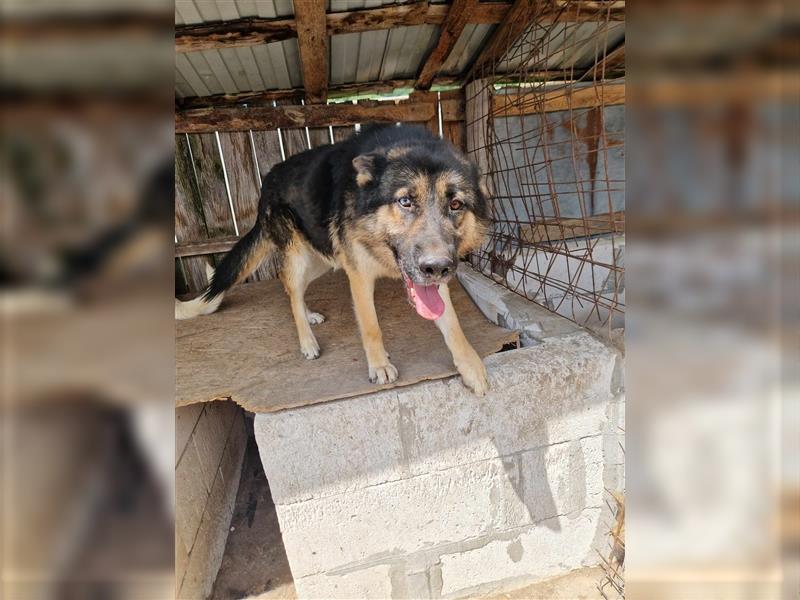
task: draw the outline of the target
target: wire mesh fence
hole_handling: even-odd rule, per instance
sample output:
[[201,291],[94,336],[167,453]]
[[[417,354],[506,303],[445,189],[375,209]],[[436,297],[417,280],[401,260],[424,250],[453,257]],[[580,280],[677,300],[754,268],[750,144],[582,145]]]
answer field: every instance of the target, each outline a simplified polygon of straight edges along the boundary
[[484,246],[469,258],[474,266],[511,290],[586,327],[608,334],[624,325],[624,199],[625,195],[624,150],[624,23],[614,15],[618,2],[569,2],[517,3],[505,24],[500,26],[471,72],[466,90],[467,148],[484,173],[493,198],[492,224]]

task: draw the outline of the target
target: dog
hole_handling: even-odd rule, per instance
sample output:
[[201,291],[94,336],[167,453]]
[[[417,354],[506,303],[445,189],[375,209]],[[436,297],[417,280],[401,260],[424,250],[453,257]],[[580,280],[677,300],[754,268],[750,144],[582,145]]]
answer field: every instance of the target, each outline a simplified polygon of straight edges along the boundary
[[302,152],[275,166],[264,178],[255,226],[228,252],[215,272],[204,295],[184,303],[176,299],[176,318],[188,318],[216,311],[227,289],[244,280],[269,256],[289,298],[303,356],[315,360],[321,352],[311,326],[323,322],[325,317],[307,308],[304,297],[308,284],[331,269],[343,269],[347,274],[371,383],[386,384],[397,380],[398,372],[385,349],[374,303],[375,280],[381,277],[403,279],[408,299],[422,318],[433,320],[442,333],[464,385],[480,396],[489,390],[484,364],[463,333],[449,295],[448,281],[454,276],[459,258],[480,247],[489,223],[489,195],[475,165],[448,143],[431,135],[424,127],[408,125],[372,125],[341,142]]

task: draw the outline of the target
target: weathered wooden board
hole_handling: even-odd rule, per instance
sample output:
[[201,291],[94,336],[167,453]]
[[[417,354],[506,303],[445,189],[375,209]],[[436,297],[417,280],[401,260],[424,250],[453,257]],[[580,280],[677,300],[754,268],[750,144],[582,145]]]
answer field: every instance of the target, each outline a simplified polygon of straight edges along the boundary
[[223,155],[227,169],[231,198],[235,212],[240,234],[244,235],[255,223],[260,187],[253,158],[253,154],[248,132],[223,132],[219,134]]
[[466,130],[464,121],[445,121],[443,124],[443,129],[444,139],[460,150],[466,151]]
[[258,106],[249,108],[235,107],[224,107],[202,108],[177,111],[175,117],[175,132],[180,133],[198,133],[218,131],[237,131],[305,127],[321,127],[372,122],[423,122],[431,120],[436,115],[436,105],[431,102],[402,104],[366,102],[355,105],[346,103],[272,107],[266,106]]
[[[435,324],[419,317],[407,302],[403,284],[396,280],[380,280],[376,290],[376,306],[387,350],[401,375],[397,383],[380,386],[369,382],[366,362],[353,312],[347,277],[341,272],[327,275],[312,283],[306,296],[310,308],[325,315],[328,321],[313,328],[323,352],[318,360],[308,361],[301,354],[288,300],[278,280],[241,285],[231,290],[217,313],[191,320],[177,322],[176,401],[178,406],[218,399],[232,399],[246,409],[255,412],[269,412],[364,394],[387,388],[408,385],[421,380],[442,378],[456,374],[450,354]],[[465,334],[480,355],[485,356],[518,339],[517,333],[498,327],[487,321],[458,284],[451,284],[451,295]]]
[[341,126],[337,127],[333,127],[334,142],[338,142],[348,138],[352,135],[355,131],[353,126]]
[[194,161],[194,165],[209,238],[228,236],[236,234],[227,194],[222,164],[215,135],[212,133],[188,135]]
[[[286,158],[287,158],[308,149],[305,128],[296,128],[286,127],[281,129],[281,134]],[[279,108],[283,106],[292,106],[293,104],[300,105],[299,99],[297,100],[283,100],[277,102]],[[306,108],[301,105],[300,108]]]
[[299,52],[305,91],[305,99],[307,103],[317,104],[325,102],[327,98],[328,76],[328,40],[325,4],[312,0],[297,0],[294,4],[294,8],[297,31]]
[[[203,209],[194,177],[188,144],[185,135],[176,135],[175,140],[175,235],[178,242],[188,242],[208,238]],[[207,259],[188,257],[180,260],[179,270],[185,277],[185,285],[189,290],[194,291],[202,289],[206,284],[205,263]]]

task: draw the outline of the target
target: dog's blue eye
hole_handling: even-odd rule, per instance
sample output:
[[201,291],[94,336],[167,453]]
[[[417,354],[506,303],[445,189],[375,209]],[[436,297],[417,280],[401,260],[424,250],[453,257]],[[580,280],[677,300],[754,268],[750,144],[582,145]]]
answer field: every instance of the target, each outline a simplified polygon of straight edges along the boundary
[[398,197],[397,202],[404,208],[410,208],[414,205],[413,204],[412,200],[407,196],[403,196],[399,198]]

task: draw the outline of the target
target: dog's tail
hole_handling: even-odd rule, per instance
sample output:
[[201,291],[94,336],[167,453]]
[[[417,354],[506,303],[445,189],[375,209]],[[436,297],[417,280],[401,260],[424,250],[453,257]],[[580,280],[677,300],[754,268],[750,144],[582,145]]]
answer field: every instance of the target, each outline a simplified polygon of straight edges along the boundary
[[207,265],[206,270],[209,282],[208,287],[202,295],[190,301],[175,300],[175,319],[189,319],[197,316],[210,314],[217,310],[223,299],[225,291],[251,274],[274,247],[274,245],[257,220],[253,228],[243,237],[236,244],[226,255],[217,269]]

